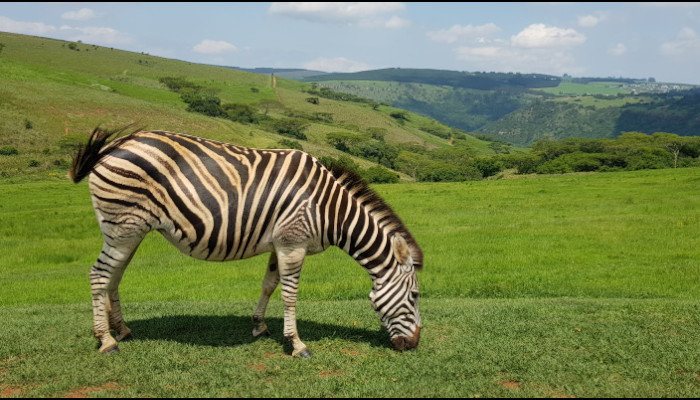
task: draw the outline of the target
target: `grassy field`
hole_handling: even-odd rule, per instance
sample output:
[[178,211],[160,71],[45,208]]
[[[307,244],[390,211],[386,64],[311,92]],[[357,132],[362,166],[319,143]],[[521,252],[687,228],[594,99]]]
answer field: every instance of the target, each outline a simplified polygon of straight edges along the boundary
[[59,176],[34,182],[20,179],[0,181],[0,250],[0,397],[141,397],[249,396],[290,397],[696,397],[700,395],[700,263],[700,168],[533,177],[452,184],[401,184],[376,187],[407,224],[425,253],[425,269],[419,276],[423,333],[418,350],[396,354],[366,298],[372,282],[352,259],[337,249],[307,258],[301,280],[298,308],[299,333],[314,355],[310,360],[292,358],[282,336],[282,304],[276,292],[267,315],[272,337],[253,341],[250,316],[258,298],[266,261],[264,256],[232,263],[205,263],[181,255],[156,233],[146,238],[125,275],[120,292],[126,320],[135,335],[134,340],[121,344],[121,354],[99,355],[93,335],[88,272],[102,245],[85,183],[76,185]]
[[[374,108],[366,104],[336,101],[323,98],[316,105],[306,101],[311,95],[302,91],[311,88],[311,84],[278,78],[273,88],[272,76],[244,72],[227,68],[197,64],[99,46],[0,32],[0,42],[3,46],[0,55],[0,148],[11,147],[17,151],[14,155],[0,155],[0,178],[23,176],[44,177],[49,173],[62,173],[71,159],[62,143],[68,136],[83,136],[84,141],[92,129],[101,124],[111,128],[133,123],[145,129],[171,130],[257,148],[277,148],[284,137],[255,124],[245,124],[186,111],[187,104],[158,80],[165,77],[182,77],[213,92],[223,103],[247,104],[258,111],[276,119],[286,118],[289,114],[312,116],[317,113],[330,116],[330,121],[308,120],[307,139],[300,142],[304,149],[316,156],[339,156],[344,154],[327,143],[326,134],[333,132],[365,133],[370,129],[380,128],[386,132],[385,140],[391,144],[412,143],[429,148],[448,147],[448,140],[425,132],[419,128],[430,125],[449,132],[450,128],[431,119],[410,114],[410,122],[399,123],[389,115],[396,109],[383,106]],[[477,154],[493,154],[488,142],[469,137],[469,144]],[[364,168],[377,164],[356,157],[357,162]]]

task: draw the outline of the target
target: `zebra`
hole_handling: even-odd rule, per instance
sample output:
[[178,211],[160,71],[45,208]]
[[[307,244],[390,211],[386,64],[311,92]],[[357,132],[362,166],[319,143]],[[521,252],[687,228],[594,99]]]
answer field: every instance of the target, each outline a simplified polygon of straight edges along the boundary
[[125,135],[126,129],[108,130],[96,127],[87,142],[74,156],[69,175],[76,184],[88,175],[92,203],[103,237],[103,247],[89,274],[91,286],[94,336],[99,339],[100,353],[119,352],[117,343],[132,337],[122,315],[118,289],[123,274],[146,233],[157,231],[183,253],[198,259],[213,261],[239,260],[270,252],[262,292],[252,316],[254,338],[269,334],[264,318],[269,299],[280,282],[284,311],[283,337],[293,346],[292,356],[311,357],[311,353],[299,337],[296,324],[296,305],[300,274],[305,256],[321,252],[332,245],[341,248],[367,270],[373,282],[369,298],[397,351],[409,350],[418,346],[422,324],[418,307],[419,292],[416,272],[423,268],[423,252],[398,216],[357,174],[339,167],[326,168],[314,157],[302,151],[286,149],[253,149],[180,133],[137,130]]

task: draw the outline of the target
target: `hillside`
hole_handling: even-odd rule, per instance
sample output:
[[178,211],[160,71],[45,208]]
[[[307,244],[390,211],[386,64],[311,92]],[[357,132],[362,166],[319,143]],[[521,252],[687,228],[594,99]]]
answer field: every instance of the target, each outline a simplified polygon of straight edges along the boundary
[[[310,85],[296,81],[227,68],[196,64],[99,46],[0,32],[0,177],[32,176],[42,178],[64,175],[74,149],[96,125],[117,127],[133,123],[144,128],[177,131],[242,145],[261,148],[300,147],[318,157],[349,158],[363,168],[377,166],[370,158],[344,152],[330,145],[327,138],[329,132],[366,138],[371,134],[380,135],[370,143],[394,149],[404,146],[426,150],[447,148],[454,129],[431,119],[382,105],[317,98],[313,102],[305,91]],[[224,115],[217,117],[207,116],[186,101],[187,95],[164,84],[164,78],[177,78],[196,89],[195,98],[216,101],[220,106],[251,112],[256,121],[241,122]],[[462,134],[459,141],[475,155],[493,153],[490,143]],[[290,121],[299,125],[305,139],[289,137],[280,126]],[[412,179],[407,175],[401,174],[402,179]]]
[[430,117],[457,128],[486,135],[518,145],[529,145],[542,138],[558,139],[571,138],[614,138],[627,131],[635,131],[650,134],[660,131],[675,133],[682,136],[700,136],[699,123],[696,117],[700,111],[700,91],[691,85],[672,84],[620,78],[562,78],[533,74],[475,73],[450,71],[385,69],[347,74],[328,74],[303,78],[332,90],[366,97]]

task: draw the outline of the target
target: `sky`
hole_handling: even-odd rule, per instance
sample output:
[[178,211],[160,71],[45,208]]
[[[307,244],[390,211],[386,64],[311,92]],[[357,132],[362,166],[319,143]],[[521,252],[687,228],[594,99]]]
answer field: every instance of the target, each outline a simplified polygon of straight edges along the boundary
[[329,72],[349,72],[385,68],[426,68],[461,71],[513,72],[596,77],[654,78],[659,82],[700,84],[700,3],[568,3],[424,3],[420,2],[328,3],[100,3],[11,3],[0,3],[0,31],[75,41],[198,63],[243,67],[301,68]]

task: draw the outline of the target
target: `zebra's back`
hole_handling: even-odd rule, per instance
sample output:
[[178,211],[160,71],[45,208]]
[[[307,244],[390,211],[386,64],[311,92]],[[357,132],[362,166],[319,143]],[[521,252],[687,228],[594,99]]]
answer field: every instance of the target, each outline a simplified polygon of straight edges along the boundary
[[[245,148],[202,138],[162,131],[138,132],[116,140],[104,149],[90,176],[90,188],[97,217],[106,238],[112,237],[116,240],[141,240],[148,231],[157,230],[181,251],[196,258],[217,261],[240,259],[271,251],[276,229],[285,224],[304,224],[306,212],[315,189],[311,182],[318,182],[320,174],[328,174],[317,160],[305,153],[294,150],[266,150]],[[314,240],[308,234],[306,240]]]

